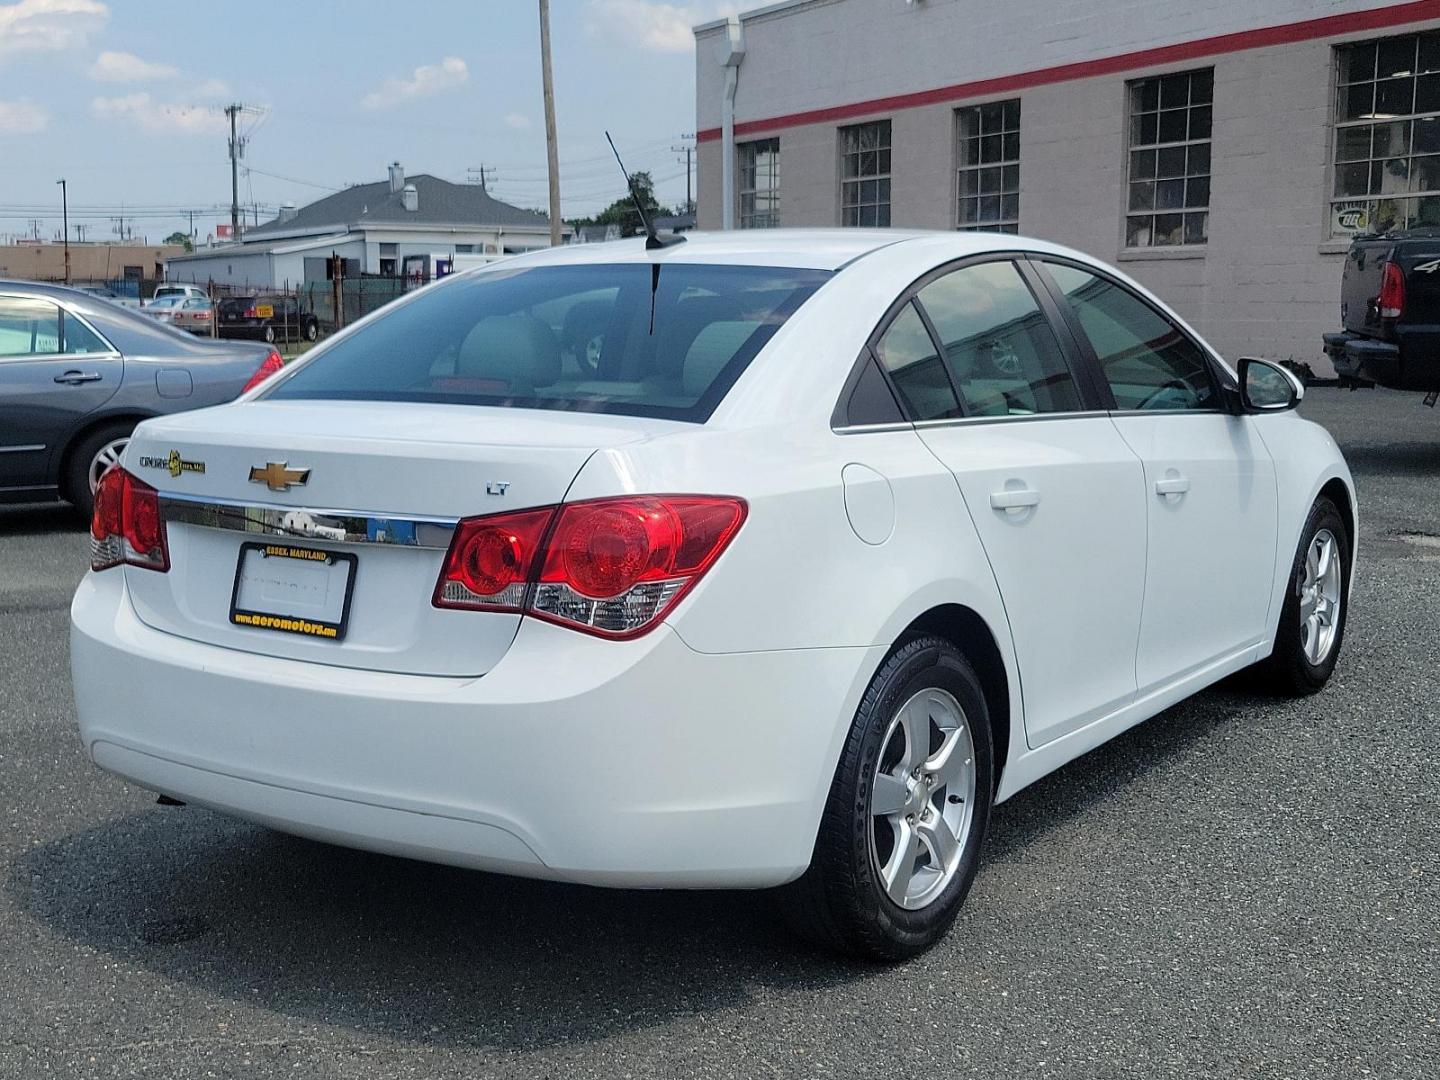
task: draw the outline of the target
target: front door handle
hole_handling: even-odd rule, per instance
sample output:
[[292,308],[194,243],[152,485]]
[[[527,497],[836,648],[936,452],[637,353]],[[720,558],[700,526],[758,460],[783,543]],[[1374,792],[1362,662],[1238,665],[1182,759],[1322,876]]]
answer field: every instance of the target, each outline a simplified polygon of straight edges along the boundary
[[1160,479],[1155,482],[1155,490],[1157,495],[1162,497],[1174,495],[1183,495],[1190,490],[1191,482],[1188,477],[1178,476],[1171,476]]
[[101,381],[103,375],[93,372],[87,373],[76,370],[72,370],[56,376],[53,381],[58,384],[77,385],[93,382]]
[[1028,488],[1004,489],[990,494],[990,504],[993,509],[1009,512],[1022,511],[1036,506],[1040,501],[1040,492]]

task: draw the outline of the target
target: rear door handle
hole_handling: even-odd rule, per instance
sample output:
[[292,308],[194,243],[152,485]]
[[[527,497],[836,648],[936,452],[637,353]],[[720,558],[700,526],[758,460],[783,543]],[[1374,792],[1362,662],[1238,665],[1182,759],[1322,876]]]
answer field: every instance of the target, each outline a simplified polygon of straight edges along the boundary
[[1040,492],[1027,488],[1019,488],[992,492],[990,496],[990,504],[993,509],[1005,511],[1019,511],[1036,506],[1040,501]]
[[1182,495],[1190,490],[1191,482],[1188,477],[1177,476],[1160,479],[1155,482],[1155,491],[1158,496]]
[[101,381],[102,377],[101,373],[86,373],[76,370],[72,370],[56,376],[53,381],[58,384],[77,385],[93,382]]

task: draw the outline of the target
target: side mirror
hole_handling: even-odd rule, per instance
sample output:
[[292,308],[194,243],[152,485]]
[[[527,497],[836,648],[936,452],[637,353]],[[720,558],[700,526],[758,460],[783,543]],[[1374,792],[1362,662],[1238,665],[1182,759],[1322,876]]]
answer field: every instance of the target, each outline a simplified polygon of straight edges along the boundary
[[1238,361],[1238,370],[1241,402],[1245,413],[1279,412],[1295,408],[1304,397],[1304,386],[1300,379],[1282,365],[1260,358],[1245,357]]

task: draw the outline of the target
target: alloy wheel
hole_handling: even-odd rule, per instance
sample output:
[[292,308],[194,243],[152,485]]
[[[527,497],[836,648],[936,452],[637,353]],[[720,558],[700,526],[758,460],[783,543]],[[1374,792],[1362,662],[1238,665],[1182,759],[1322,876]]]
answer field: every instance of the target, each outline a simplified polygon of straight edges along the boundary
[[129,441],[129,435],[112,440],[101,446],[93,458],[88,470],[87,477],[90,493],[94,493],[104,472],[113,465],[118,465]]
[[974,747],[967,717],[955,697],[943,689],[928,688],[913,695],[897,711],[886,732],[872,784],[870,844],[871,860],[886,893],[897,906],[914,911],[925,907],[939,898],[956,874],[973,824],[977,778]]
[[1325,661],[1335,644],[1343,599],[1340,549],[1334,534],[1328,529],[1320,529],[1312,539],[1306,551],[1299,607],[1302,648],[1309,663],[1317,667]]

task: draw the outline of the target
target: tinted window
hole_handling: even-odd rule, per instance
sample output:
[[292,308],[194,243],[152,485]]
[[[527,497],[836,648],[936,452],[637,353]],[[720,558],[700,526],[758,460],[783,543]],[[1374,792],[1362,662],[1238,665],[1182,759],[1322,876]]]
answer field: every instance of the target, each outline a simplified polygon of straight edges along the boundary
[[110,352],[109,346],[84,324],[76,318],[67,314],[64,318],[64,353],[74,355]]
[[935,349],[933,341],[913,303],[906,304],[885,332],[875,349],[882,365],[889,374],[911,418],[919,421],[959,416],[960,412],[949,377]]
[[1202,349],[1142,299],[1117,284],[1073,267],[1048,263],[1048,269],[1067,298],[1091,344],[1120,410],[1215,409],[1218,405],[1216,390]]
[[756,353],[796,309],[831,275],[824,271],[741,266],[622,264],[502,269],[454,279],[389,310],[361,333],[340,341],[280,383],[268,396],[281,398],[419,401],[621,413],[703,422]]
[[938,334],[968,415],[1023,415],[1080,410],[1081,398],[1051,327],[1015,264],[1006,260],[965,267],[937,279],[920,291],[918,298]]
[[60,349],[60,311],[56,305],[45,301],[25,298],[0,298],[0,358],[34,355],[57,354]]

